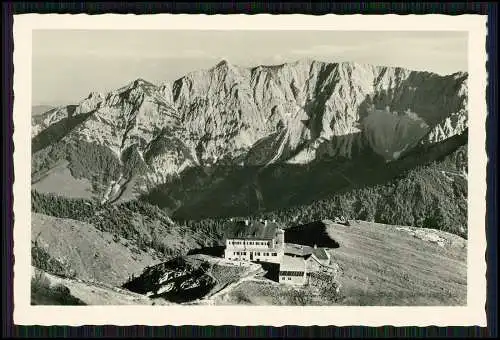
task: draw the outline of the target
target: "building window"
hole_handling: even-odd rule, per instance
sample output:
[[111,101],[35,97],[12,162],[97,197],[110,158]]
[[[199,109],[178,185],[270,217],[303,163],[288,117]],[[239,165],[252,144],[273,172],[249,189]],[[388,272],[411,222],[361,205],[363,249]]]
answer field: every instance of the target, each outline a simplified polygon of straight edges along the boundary
[[272,253],[272,256],[277,256],[277,253]]

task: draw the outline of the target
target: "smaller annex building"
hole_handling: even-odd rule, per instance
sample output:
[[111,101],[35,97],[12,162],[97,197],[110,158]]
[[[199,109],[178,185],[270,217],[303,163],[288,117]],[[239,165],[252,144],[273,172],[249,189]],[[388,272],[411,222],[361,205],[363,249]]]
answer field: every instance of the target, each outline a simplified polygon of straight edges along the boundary
[[303,285],[307,283],[307,263],[303,257],[297,257],[288,255],[284,255],[280,263],[279,274],[279,283],[291,284],[298,285]]
[[279,275],[279,282],[302,285],[307,283],[310,273],[317,272],[330,265],[331,256],[327,250],[323,248],[313,247],[287,243],[285,246],[284,255],[280,264]]

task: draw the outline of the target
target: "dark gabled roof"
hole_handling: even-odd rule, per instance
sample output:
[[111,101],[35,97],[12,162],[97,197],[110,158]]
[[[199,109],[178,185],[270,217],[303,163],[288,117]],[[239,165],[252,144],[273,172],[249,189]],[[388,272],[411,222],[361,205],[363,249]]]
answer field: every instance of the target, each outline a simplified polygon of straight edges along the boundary
[[272,222],[268,222],[267,225],[259,221],[250,221],[248,227],[245,223],[245,221],[235,221],[228,224],[225,229],[225,235],[226,239],[254,239],[256,240],[261,239],[266,240],[270,240],[274,238],[278,229],[278,225]]
[[315,248],[317,249],[313,249],[313,252],[314,256],[320,260],[328,260],[329,258],[327,252],[324,248]]

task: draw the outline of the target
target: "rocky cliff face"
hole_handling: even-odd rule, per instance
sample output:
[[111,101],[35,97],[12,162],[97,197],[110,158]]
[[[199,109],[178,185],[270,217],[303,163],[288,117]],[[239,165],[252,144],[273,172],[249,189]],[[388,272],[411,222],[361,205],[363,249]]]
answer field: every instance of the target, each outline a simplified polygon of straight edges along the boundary
[[[316,151],[323,145],[329,144],[338,136],[348,136],[360,132],[362,121],[380,108],[400,115],[409,110],[433,131],[428,142],[438,142],[462,131],[464,125],[446,123],[448,116],[459,114],[466,118],[466,75],[460,73],[447,77],[395,68],[379,67],[349,63],[333,64],[303,60],[295,63],[276,66],[261,66],[249,69],[237,67],[224,61],[208,71],[195,72],[174,82],[174,101],[187,128],[193,134],[192,147],[197,148],[200,160],[212,162],[225,157],[232,159],[260,147],[261,157],[252,157],[246,161],[257,163],[280,160],[307,163],[317,158]],[[328,149],[328,156],[349,156],[355,139],[351,139],[349,143]],[[414,120],[402,120],[398,126],[410,123]],[[385,131],[391,134],[398,135],[396,131]],[[412,138],[407,144],[415,143]],[[397,142],[405,145],[404,140]]]
[[[373,151],[387,162],[396,161],[417,146],[438,143],[463,132],[467,127],[467,74],[461,73],[445,76],[396,68],[347,63],[327,63],[308,60],[303,60],[289,64],[244,68],[223,61],[210,69],[190,73],[171,84],[165,83],[158,86],[139,79],[118,90],[105,94],[92,93],[79,104],[55,109],[33,118],[32,137],[37,140],[53,126],[66,120],[82,117],[77,124],[67,125],[58,145],[83,142],[110,149],[121,167],[106,191],[121,195],[126,186],[132,186],[136,193],[144,193],[161,184],[167,183],[187,169],[199,167],[206,169],[223,165],[263,167],[280,163],[304,165],[323,160],[349,159],[359,152]],[[46,143],[35,151],[47,153],[47,145],[54,149],[54,144]],[[134,163],[129,162],[133,153]],[[68,157],[61,152],[59,157]]]

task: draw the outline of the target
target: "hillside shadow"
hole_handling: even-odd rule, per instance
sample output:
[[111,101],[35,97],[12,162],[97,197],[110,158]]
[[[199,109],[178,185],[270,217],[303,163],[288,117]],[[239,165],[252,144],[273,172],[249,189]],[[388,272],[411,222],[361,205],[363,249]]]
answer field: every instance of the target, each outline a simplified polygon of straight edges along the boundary
[[[454,136],[436,144],[418,146],[402,156],[398,160],[388,163],[369,148],[364,148],[360,145],[356,145],[350,158],[335,156],[328,156],[321,160],[305,164],[277,163],[264,168],[256,166],[223,165],[207,169],[198,167],[186,169],[175,179],[166,184],[157,187],[141,198],[170,212],[174,219],[181,219],[197,220],[205,218],[240,216],[247,216],[260,212],[272,211],[307,204],[355,189],[382,184],[402,176],[408,171],[416,167],[426,165],[434,161],[438,161],[467,142],[467,129],[463,134]],[[330,148],[336,148],[353,139],[362,139],[354,133],[328,142],[320,151],[328,154]]]
[[326,225],[321,221],[315,221],[313,222],[286,229],[285,236],[285,242],[309,246],[314,247],[315,245],[319,247],[330,248],[337,248],[340,246],[338,242],[331,238],[328,234],[326,230]]
[[278,263],[262,262],[258,262],[266,272],[264,276],[266,278],[273,281],[278,282],[279,282],[279,270],[280,266]]
[[58,122],[51,125],[47,128],[41,132],[32,139],[32,153],[36,152],[43,149],[48,146],[59,141],[70,131],[78,125],[87,119],[93,112],[90,112],[73,116],[75,110],[77,105],[70,105],[66,107],[68,112],[68,117],[63,119]]
[[[167,183],[155,188],[141,198],[170,212],[175,219],[198,219],[216,217],[245,216],[260,211],[267,211],[307,202],[351,186],[353,182],[344,173],[356,173],[363,172],[369,165],[382,164],[383,160],[379,156],[369,152],[361,152],[357,146],[354,155],[354,160],[336,156],[331,157],[327,156],[325,160],[304,165],[300,164],[278,163],[267,167],[251,165],[244,166],[232,165],[221,165],[209,169],[200,167],[189,168],[185,170],[176,178],[172,179]],[[340,137],[328,142],[319,152],[328,153],[333,149],[340,147],[353,139],[359,139],[358,133]]]
[[199,254],[203,255],[207,255],[215,257],[222,257],[224,253],[225,247],[226,246],[215,246],[211,247],[205,247],[194,249],[188,251],[187,255],[195,255]]

